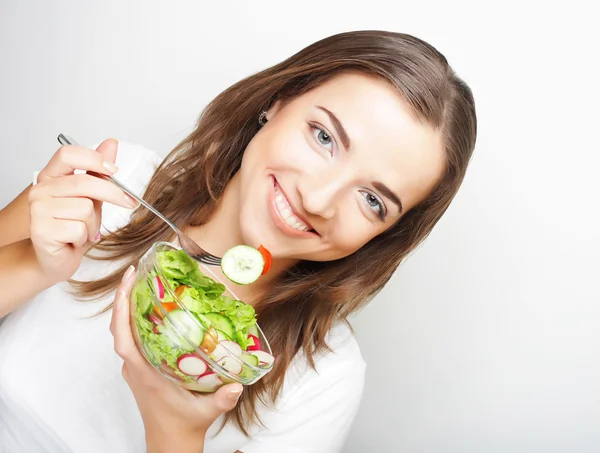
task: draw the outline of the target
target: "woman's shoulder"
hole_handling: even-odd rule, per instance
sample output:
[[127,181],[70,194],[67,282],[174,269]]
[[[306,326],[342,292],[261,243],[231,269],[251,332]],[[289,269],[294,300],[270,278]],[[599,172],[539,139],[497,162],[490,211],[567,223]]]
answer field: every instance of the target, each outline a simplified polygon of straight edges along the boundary
[[162,160],[161,156],[155,151],[148,148],[142,145],[125,142],[119,142],[117,155],[115,163],[119,169],[115,176],[126,184],[130,185],[132,190],[143,190],[147,185],[154,172]]

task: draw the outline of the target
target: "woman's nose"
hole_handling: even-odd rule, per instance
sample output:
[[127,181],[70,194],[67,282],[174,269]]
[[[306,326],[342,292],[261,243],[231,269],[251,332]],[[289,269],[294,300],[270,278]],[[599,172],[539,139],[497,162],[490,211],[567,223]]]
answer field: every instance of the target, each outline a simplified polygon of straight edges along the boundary
[[303,206],[306,212],[315,216],[319,216],[325,219],[331,219],[335,214],[340,200],[340,196],[346,184],[342,175],[337,172],[330,171],[316,174],[307,175],[298,182],[298,188]]

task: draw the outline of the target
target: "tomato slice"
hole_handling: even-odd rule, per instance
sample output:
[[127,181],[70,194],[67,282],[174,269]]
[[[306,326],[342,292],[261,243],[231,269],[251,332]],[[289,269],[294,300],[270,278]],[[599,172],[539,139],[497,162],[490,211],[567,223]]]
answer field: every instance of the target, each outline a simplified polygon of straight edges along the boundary
[[260,245],[258,249],[258,251],[262,254],[265,264],[261,275],[264,275],[270,270],[272,262],[272,256],[270,252],[262,245]]

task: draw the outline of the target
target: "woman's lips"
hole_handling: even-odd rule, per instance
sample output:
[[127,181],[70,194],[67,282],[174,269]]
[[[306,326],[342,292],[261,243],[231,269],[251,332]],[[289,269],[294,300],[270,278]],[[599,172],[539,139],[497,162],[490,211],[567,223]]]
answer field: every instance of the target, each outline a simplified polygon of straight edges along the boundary
[[[277,227],[286,234],[296,237],[314,237],[318,235],[310,224],[294,210],[284,192],[279,185],[275,177],[273,177],[273,188],[270,193],[270,198],[269,202],[271,215]],[[308,228],[311,231],[304,231]]]

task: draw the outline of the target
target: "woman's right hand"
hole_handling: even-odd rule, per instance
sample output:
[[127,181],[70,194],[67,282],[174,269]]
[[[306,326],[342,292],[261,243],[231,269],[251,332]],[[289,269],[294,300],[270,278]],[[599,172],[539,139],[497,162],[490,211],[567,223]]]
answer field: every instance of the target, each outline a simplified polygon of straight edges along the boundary
[[101,211],[102,201],[131,209],[138,205],[119,188],[110,182],[88,174],[74,174],[75,169],[90,171],[105,174],[114,174],[117,170],[115,165],[118,143],[113,139],[108,139],[101,143],[95,151],[78,146],[63,146],[53,156],[46,167],[39,173],[36,184],[30,188],[29,197],[30,227],[30,237],[41,272],[52,284],[69,279],[78,268],[82,258],[90,243],[95,242],[100,238]]

